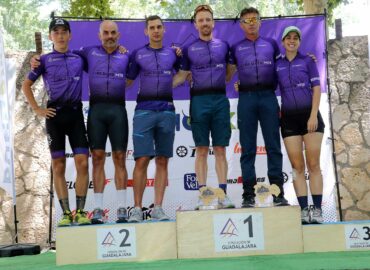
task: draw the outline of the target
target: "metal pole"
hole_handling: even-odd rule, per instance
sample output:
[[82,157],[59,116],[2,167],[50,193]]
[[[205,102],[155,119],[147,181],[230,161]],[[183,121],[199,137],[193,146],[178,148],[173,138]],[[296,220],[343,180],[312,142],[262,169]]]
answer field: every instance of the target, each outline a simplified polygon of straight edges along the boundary
[[[333,126],[332,115],[331,97],[330,80],[329,74],[328,55],[328,46],[326,41],[326,53],[325,51],[326,59],[326,64],[327,82],[328,92],[329,114],[329,118],[331,137],[330,139],[332,143],[332,157],[334,168],[335,180],[337,192],[337,197],[340,221],[343,221],[340,190],[339,181],[337,169],[336,153],[335,148],[335,142]],[[325,38],[327,41],[327,12],[325,8]]]

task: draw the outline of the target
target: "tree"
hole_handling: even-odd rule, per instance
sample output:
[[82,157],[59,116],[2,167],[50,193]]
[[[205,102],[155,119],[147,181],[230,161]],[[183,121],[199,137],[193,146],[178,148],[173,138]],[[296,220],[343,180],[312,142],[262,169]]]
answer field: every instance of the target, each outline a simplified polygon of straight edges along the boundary
[[333,12],[337,6],[338,7],[341,4],[347,4],[350,2],[347,0],[290,0],[290,2],[296,2],[300,6],[300,10],[305,12],[305,14],[308,14],[323,13],[325,8],[327,11],[328,21],[329,25],[333,25]]
[[48,3],[52,0],[0,0],[0,27],[3,31],[5,44],[5,49],[14,49],[29,50],[35,48],[34,41],[34,32],[46,29],[48,24],[47,20],[39,20],[39,8],[43,5]]
[[62,14],[64,16],[88,17],[95,17],[100,18],[98,17],[104,18],[112,16],[114,13],[110,6],[112,1],[108,0],[68,0],[68,3],[63,3],[65,10]]

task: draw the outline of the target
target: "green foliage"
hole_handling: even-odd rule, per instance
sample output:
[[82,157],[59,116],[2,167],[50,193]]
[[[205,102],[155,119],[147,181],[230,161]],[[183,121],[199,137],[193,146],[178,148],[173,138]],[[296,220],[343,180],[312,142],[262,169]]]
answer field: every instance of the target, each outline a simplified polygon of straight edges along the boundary
[[35,48],[34,41],[34,32],[40,31],[44,29],[47,29],[48,21],[39,19],[39,9],[42,5],[50,2],[50,0],[0,0],[0,29],[2,29],[5,46],[6,49],[16,49],[27,50]]
[[[341,4],[348,4],[349,2],[349,0],[327,0],[327,11],[328,23],[329,25],[333,25],[334,21],[333,13],[336,7],[337,7]],[[301,11],[303,11],[303,6],[304,0],[289,0],[290,3],[295,3],[299,5]]]
[[108,0],[69,0],[67,4],[63,4],[68,6],[67,10],[61,14],[64,16],[87,17],[98,17],[96,18],[103,17],[101,18],[111,17],[114,13],[111,8],[110,6],[112,1]]

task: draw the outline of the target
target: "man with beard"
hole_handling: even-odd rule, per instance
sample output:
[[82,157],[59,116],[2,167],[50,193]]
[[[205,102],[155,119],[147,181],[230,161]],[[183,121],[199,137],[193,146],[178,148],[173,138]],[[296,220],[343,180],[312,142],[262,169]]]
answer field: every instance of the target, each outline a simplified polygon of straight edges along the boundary
[[[224,41],[213,38],[212,34],[214,26],[213,11],[209,5],[199,5],[194,12],[194,17],[195,26],[199,33],[199,38],[183,49],[183,60],[181,66],[181,70],[175,78],[174,87],[184,82],[190,69],[192,78],[190,112],[192,132],[196,148],[195,171],[200,188],[206,186],[208,165],[207,164],[210,142],[209,135],[211,132],[213,150],[215,157],[215,165],[219,186],[226,194],[227,186],[227,174],[228,166],[226,158],[226,148],[229,144],[231,134],[230,117],[230,106],[228,98],[226,96],[226,77],[229,81],[229,74],[231,74],[231,67],[228,63],[229,57],[229,45]],[[224,200],[219,201],[220,208],[233,208],[235,207],[227,195]],[[202,207],[203,202],[200,199],[195,209],[198,209]]]

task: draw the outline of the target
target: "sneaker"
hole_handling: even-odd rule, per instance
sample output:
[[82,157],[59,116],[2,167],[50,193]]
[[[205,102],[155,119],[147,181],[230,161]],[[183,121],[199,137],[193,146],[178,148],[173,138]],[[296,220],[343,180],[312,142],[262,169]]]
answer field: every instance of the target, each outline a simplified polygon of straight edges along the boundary
[[163,208],[160,206],[158,205],[154,207],[151,213],[151,218],[155,220],[163,221],[171,219],[164,213],[164,212]]
[[78,225],[87,225],[91,224],[91,222],[89,218],[87,216],[87,212],[86,212],[81,209],[77,209],[74,219],[74,220],[77,224]]
[[273,202],[274,206],[288,206],[290,205],[286,199],[285,200],[284,196],[276,196],[278,197],[273,196]]
[[221,209],[231,208],[235,208],[235,205],[225,193],[225,196],[223,200],[219,200],[219,204]]
[[309,224],[310,222],[310,212],[308,207],[305,207],[305,208],[301,210],[301,223],[304,224]]
[[194,209],[194,210],[198,210],[204,206],[204,204],[202,200],[200,199],[199,199]]
[[255,207],[255,197],[251,195],[248,195],[244,197],[242,203],[241,207],[244,208],[248,208]]
[[104,222],[103,218],[104,214],[103,210],[99,208],[95,208],[93,211],[93,216],[91,220],[91,223],[94,224],[103,224]]
[[127,223],[127,212],[126,208],[122,207],[121,207],[117,209],[117,218],[116,223]]
[[134,207],[131,212],[130,217],[129,216],[128,222],[135,223],[142,222],[143,220],[143,213],[141,208],[139,207]]
[[322,209],[320,208],[314,207],[316,206],[311,206],[310,211],[311,214],[310,221],[311,224],[319,224],[323,223]]
[[63,216],[61,220],[59,221],[57,226],[59,227],[63,227],[70,226],[72,224],[73,220],[72,213],[68,210],[67,210],[63,212]]

